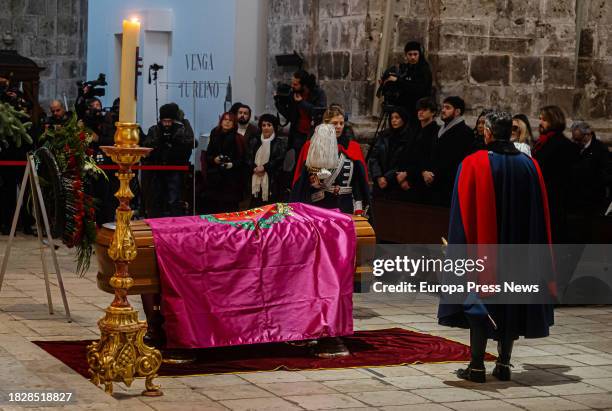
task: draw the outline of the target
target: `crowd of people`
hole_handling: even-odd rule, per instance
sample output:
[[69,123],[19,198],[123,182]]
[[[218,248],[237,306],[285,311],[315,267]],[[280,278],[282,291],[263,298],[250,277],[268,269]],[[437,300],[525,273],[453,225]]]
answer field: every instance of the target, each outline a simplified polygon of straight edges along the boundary
[[[486,117],[492,110],[483,110],[472,127],[465,122],[466,102],[459,96],[448,96],[438,105],[432,83],[431,71],[421,44],[410,41],[405,48],[405,63],[390,67],[382,76],[378,93],[384,101],[383,108],[387,125],[378,133],[364,156],[342,105],[328,104],[325,92],[317,83],[315,76],[304,70],[295,71],[289,88],[274,96],[277,113],[265,113],[255,117],[247,104],[238,103],[220,116],[218,125],[211,130],[209,142],[200,160],[202,172],[198,176],[195,211],[202,213],[234,211],[276,202],[291,201],[305,202],[350,213],[372,215],[368,211],[381,199],[415,202],[434,206],[449,207],[459,164],[471,153],[488,148],[484,138]],[[545,179],[556,242],[567,240],[565,221],[568,212],[601,216],[608,206],[610,181],[608,149],[597,137],[588,123],[578,120],[571,126],[569,139],[564,133],[567,127],[564,114],[558,106],[546,106],[540,110],[538,132],[535,136],[526,114],[517,113],[513,115],[511,140],[518,151],[537,160]],[[170,102],[159,109],[159,121],[144,133],[141,129],[141,146],[154,148],[143,164],[162,166],[188,165],[194,146],[194,131],[178,105]],[[142,216],[153,217],[186,215],[188,211],[186,172],[174,170],[141,171],[140,184],[133,187]],[[117,98],[110,109],[104,110],[98,97],[92,95],[90,86],[84,85],[74,106],[75,114],[93,134],[92,150],[97,161],[102,164],[111,162],[101,153],[100,146],[112,145],[120,102]],[[117,202],[113,195],[119,183],[109,171],[106,179],[100,179],[90,188],[98,204],[96,216],[98,224],[113,221]],[[60,100],[53,100],[43,129],[60,128],[74,117]],[[12,198],[19,179],[18,172],[11,176],[4,167],[1,190]],[[14,204],[13,200],[3,203],[1,227],[4,234],[8,230]],[[6,89],[4,99],[16,98]],[[281,126],[281,116],[288,127]],[[3,151],[2,156],[14,155]]]

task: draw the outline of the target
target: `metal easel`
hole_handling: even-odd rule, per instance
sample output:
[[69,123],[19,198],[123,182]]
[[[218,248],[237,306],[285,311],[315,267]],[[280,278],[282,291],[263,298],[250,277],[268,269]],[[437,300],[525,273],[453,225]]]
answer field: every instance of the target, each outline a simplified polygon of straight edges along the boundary
[[[0,272],[0,292],[1,290],[9,259],[18,221],[27,187],[29,185],[34,207],[37,232],[41,255],[41,259],[44,276],[49,314],[54,314],[53,304],[51,294],[48,269],[45,254],[45,250],[48,246],[50,250],[67,319],[68,322],[72,322],[65,290],[50,228],[48,217],[34,161],[34,155],[30,153],[27,156],[26,166],[21,186],[13,219],[10,233],[4,255]],[[43,233],[46,233],[47,241],[43,237]]]

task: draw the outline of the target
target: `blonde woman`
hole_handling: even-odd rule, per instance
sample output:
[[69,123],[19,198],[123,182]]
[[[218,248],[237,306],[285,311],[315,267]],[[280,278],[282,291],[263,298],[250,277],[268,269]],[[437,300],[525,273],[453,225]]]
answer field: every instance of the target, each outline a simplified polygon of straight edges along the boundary
[[519,151],[531,156],[531,149],[533,145],[533,137],[531,132],[531,128],[528,120],[526,116],[522,114],[518,114],[513,117],[512,124],[512,131],[511,140]]

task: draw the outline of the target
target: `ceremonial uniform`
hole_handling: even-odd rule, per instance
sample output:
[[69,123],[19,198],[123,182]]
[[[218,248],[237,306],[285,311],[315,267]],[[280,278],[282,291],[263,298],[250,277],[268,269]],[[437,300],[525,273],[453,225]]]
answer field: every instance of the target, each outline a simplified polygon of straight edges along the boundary
[[369,188],[367,182],[367,173],[360,145],[354,141],[350,141],[343,135],[338,140],[338,161],[336,167],[327,178],[321,180],[321,188],[315,188],[310,183],[309,172],[305,166],[306,159],[310,146],[310,141],[306,142],[299,156],[294,176],[294,183],[291,195],[291,201],[307,203],[329,209],[339,208],[342,212],[351,214],[363,212],[370,203]]
[[[495,141],[487,146],[487,151],[481,150],[465,158],[459,168],[453,194],[449,230],[449,252],[454,244],[549,244],[551,239],[547,197],[543,178],[537,163],[528,156],[522,153],[509,141]],[[513,341],[519,337],[534,338],[549,336],[549,328],[553,323],[553,307],[549,304],[488,304],[485,297],[480,304],[444,304],[442,298],[438,313],[439,324],[453,327],[471,327],[470,342],[472,350],[472,362],[460,377],[476,381],[470,373],[478,370],[484,383],[484,366],[483,361],[487,338],[493,338],[499,342],[500,357],[498,361],[498,367],[508,367]],[[554,281],[541,285],[554,293]],[[509,368],[507,368],[507,379],[509,379]]]

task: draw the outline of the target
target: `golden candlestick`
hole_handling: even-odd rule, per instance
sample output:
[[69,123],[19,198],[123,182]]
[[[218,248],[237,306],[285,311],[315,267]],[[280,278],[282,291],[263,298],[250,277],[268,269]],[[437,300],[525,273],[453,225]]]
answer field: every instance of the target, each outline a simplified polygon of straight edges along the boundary
[[97,322],[101,333],[101,339],[88,346],[87,359],[92,382],[97,385],[104,384],[106,393],[112,394],[113,382],[123,382],[129,387],[136,376],[145,377],[145,390],[142,395],[153,396],[163,395],[159,386],[152,383],[162,362],[162,357],[160,351],[145,344],[143,338],[147,330],[147,322],[138,320],[138,311],[131,306],[127,298],[128,289],[134,284],[128,270],[129,263],[135,259],[137,250],[130,224],[133,213],[130,207],[130,201],[134,196],[128,183],[134,176],[131,167],[151,152],[151,148],[139,147],[139,124],[118,122],[114,146],[104,146],[100,148],[120,167],[117,175],[121,186],[115,196],[119,201],[119,206],[116,211],[116,229],[107,253],[115,264],[115,272],[109,282],[115,292],[114,300],[106,310],[106,315]]

